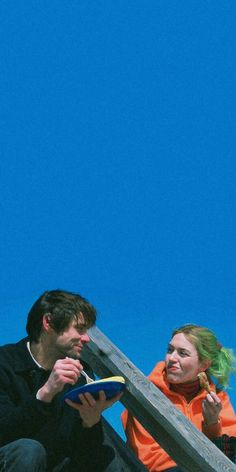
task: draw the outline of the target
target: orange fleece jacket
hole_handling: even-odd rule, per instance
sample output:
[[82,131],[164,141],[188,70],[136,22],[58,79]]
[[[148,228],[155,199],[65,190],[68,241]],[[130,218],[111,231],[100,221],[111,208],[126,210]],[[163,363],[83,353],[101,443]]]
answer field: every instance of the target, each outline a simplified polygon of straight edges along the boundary
[[[210,439],[226,434],[232,436],[236,436],[236,416],[233,408],[230,402],[229,397],[225,391],[216,392],[221,400],[223,407],[220,414],[220,421],[215,425],[207,426],[203,424],[202,407],[202,402],[206,395],[206,391],[202,390],[188,403],[183,396],[170,390],[169,385],[165,377],[165,362],[159,362],[148,377],[150,381],[154,383],[169,399],[192,423]],[[163,471],[176,465],[176,464],[134,417],[126,410],[121,414],[122,423],[126,433],[128,444],[150,472],[154,472]],[[212,390],[216,390],[214,384],[212,384]]]

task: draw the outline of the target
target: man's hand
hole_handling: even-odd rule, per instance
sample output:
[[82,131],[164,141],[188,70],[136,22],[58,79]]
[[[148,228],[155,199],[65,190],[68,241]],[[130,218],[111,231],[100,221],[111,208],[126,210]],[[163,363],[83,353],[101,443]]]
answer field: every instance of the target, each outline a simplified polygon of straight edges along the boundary
[[218,421],[220,412],[222,409],[222,405],[221,401],[217,395],[213,391],[209,393],[208,393],[205,400],[204,399],[202,403],[204,422],[207,426],[208,425],[216,424]]
[[66,403],[75,409],[79,411],[82,422],[84,427],[89,428],[93,426],[100,421],[102,412],[106,409],[112,406],[115,402],[119,401],[123,393],[123,391],[111,399],[106,401],[106,397],[104,391],[99,391],[99,397],[96,401],[90,393],[79,394],[79,398],[82,404],[75,403],[68,399],[66,399]]
[[37,399],[46,402],[51,402],[55,395],[59,392],[64,388],[65,384],[69,384],[74,385],[77,381],[80,376],[80,373],[83,367],[79,360],[68,358],[64,358],[66,359],[57,360],[47,381],[43,387],[41,387],[37,393]]

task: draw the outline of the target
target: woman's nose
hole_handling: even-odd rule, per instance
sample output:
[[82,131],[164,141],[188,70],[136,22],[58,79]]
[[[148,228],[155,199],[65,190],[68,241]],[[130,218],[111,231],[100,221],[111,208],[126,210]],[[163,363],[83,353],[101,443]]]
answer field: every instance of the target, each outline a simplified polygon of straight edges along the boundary
[[178,352],[174,351],[173,352],[169,354],[169,359],[172,360],[176,360],[177,358],[177,353]]

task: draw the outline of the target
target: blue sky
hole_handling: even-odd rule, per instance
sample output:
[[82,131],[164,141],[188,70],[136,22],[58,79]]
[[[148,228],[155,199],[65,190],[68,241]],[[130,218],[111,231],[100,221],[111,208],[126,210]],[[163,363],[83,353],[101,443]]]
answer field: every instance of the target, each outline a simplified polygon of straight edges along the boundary
[[[2,0],[1,5],[1,112],[0,158],[1,186],[1,273],[2,327],[1,345],[23,336],[27,312],[34,300],[46,289],[60,288],[79,292],[95,304],[99,312],[98,327],[147,375],[156,362],[163,357],[172,329],[186,322],[202,323],[215,331],[223,345],[235,348],[236,274],[235,176],[236,68],[235,1],[222,2],[198,1],[81,1],[19,2]],[[119,431],[119,415],[115,407],[108,415]],[[230,394],[236,408],[235,388]]]

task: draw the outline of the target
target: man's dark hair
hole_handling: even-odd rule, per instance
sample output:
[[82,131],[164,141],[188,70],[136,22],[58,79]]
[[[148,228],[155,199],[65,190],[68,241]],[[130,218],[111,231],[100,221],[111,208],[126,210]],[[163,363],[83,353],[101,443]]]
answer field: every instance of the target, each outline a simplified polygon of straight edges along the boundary
[[31,308],[28,314],[26,328],[30,341],[38,342],[42,329],[42,324],[43,316],[47,314],[50,315],[50,323],[52,328],[58,333],[62,333],[69,325],[73,319],[77,319],[82,312],[87,329],[95,324],[96,320],[96,309],[84,298],[78,294],[57,289],[57,290],[46,291],[38,298]]

